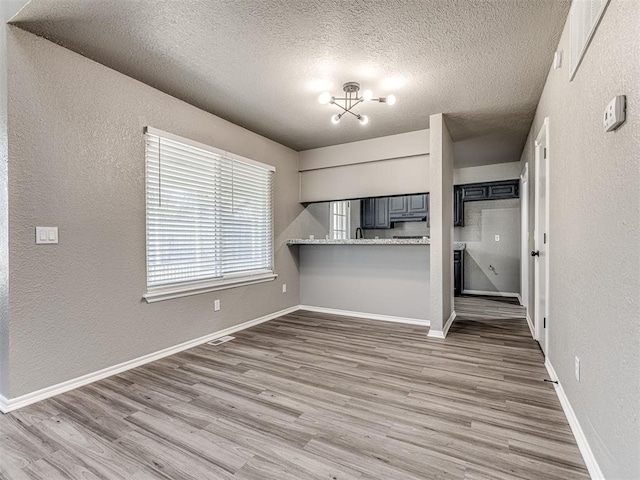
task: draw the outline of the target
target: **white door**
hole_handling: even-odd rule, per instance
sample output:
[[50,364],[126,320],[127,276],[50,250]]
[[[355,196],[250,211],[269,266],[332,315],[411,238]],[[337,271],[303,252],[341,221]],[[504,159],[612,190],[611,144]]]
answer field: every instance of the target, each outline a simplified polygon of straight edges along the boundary
[[534,249],[531,253],[534,259],[535,319],[535,326],[536,338],[545,356],[547,351],[549,322],[548,311],[548,270],[549,266],[548,261],[549,240],[548,229],[549,200],[548,195],[549,146],[548,141],[548,118],[546,118],[535,143],[535,215]]

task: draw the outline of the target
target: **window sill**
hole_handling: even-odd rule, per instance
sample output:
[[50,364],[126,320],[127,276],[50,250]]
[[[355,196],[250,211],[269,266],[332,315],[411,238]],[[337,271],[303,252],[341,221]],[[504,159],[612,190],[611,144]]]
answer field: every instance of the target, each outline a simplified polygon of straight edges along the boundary
[[247,276],[200,282],[189,283],[185,284],[162,287],[157,287],[149,290],[142,298],[148,303],[152,303],[204,293],[272,281],[277,278],[277,274],[270,272]]

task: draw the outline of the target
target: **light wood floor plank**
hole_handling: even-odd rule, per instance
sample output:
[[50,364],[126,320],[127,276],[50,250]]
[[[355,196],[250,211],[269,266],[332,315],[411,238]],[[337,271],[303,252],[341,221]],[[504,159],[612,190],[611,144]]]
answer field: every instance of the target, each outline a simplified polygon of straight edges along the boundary
[[523,318],[523,309],[508,299],[462,297],[455,300],[458,316],[445,340],[428,339],[428,328],[300,311],[235,334],[236,339],[217,347],[203,345],[67,393],[0,417],[0,479],[74,479],[371,480],[450,479],[454,480],[557,479],[588,479],[588,474],[552,386],[543,381],[546,376],[543,357]]

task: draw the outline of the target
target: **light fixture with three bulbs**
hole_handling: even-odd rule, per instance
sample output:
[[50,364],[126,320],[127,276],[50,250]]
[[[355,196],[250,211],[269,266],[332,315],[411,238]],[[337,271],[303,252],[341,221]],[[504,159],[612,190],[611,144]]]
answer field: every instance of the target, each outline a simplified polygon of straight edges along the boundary
[[321,104],[332,104],[337,106],[343,111],[332,116],[330,121],[334,124],[338,124],[345,113],[349,113],[355,116],[363,126],[368,124],[369,120],[368,116],[355,113],[352,110],[355,106],[365,101],[375,101],[381,103],[385,103],[390,106],[396,104],[396,98],[393,94],[386,97],[373,98],[373,94],[371,90],[364,90],[359,97],[360,84],[356,82],[348,82],[343,85],[344,97],[334,97],[329,92],[325,92],[320,95],[318,99]]

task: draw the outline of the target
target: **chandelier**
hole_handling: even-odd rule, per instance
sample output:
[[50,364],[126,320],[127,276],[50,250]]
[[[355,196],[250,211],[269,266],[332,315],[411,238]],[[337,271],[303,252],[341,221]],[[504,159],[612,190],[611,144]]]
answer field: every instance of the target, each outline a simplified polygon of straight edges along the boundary
[[344,114],[348,113],[356,117],[363,126],[369,124],[369,118],[365,115],[358,114],[352,111],[357,105],[365,101],[373,101],[381,103],[385,103],[390,106],[394,105],[397,99],[393,94],[386,97],[373,98],[373,94],[371,90],[364,90],[359,97],[360,84],[356,82],[348,82],[343,85],[344,97],[334,97],[329,92],[325,92],[320,95],[318,99],[321,104],[334,104],[343,111],[330,117],[333,124],[338,124]]

